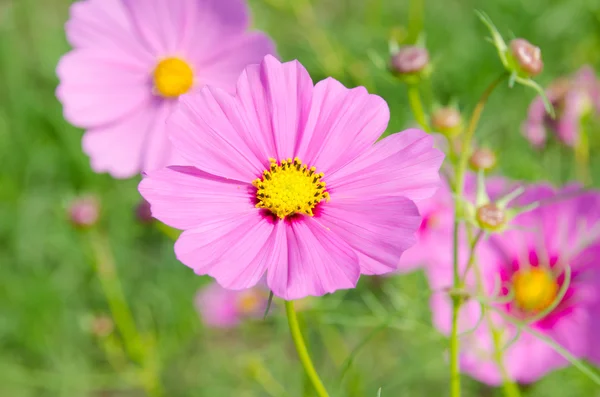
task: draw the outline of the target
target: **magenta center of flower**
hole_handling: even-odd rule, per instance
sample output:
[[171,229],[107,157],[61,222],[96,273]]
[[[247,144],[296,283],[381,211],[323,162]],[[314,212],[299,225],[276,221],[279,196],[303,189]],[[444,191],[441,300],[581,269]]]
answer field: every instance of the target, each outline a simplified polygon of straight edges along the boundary
[[324,200],[329,201],[330,195],[325,189],[326,183],[322,181],[323,173],[316,173],[316,167],[309,167],[296,158],[283,160],[279,163],[274,159],[270,159],[270,168],[264,171],[262,178],[254,180],[252,184],[257,188],[256,197],[258,202],[255,207],[267,209],[276,216],[282,219],[297,214],[302,214],[313,216],[313,210],[317,204]]
[[158,94],[166,98],[174,98],[186,93],[191,89],[194,81],[194,75],[191,66],[185,61],[179,58],[172,57],[161,60],[156,67],[153,74],[154,84],[154,88]]

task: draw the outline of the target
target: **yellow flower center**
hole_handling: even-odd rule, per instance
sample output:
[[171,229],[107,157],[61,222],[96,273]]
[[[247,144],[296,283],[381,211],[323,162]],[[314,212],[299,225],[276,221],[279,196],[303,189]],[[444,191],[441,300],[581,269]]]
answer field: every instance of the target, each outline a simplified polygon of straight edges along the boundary
[[252,290],[247,290],[242,292],[237,301],[236,306],[240,313],[249,314],[256,312],[260,307],[264,301],[263,297],[259,292]]
[[539,268],[533,268],[519,271],[513,275],[512,282],[514,290],[516,303],[522,310],[530,312],[541,312],[550,306],[556,298],[559,288],[559,286],[552,274],[547,270]]
[[156,67],[153,74],[154,86],[158,94],[164,97],[169,98],[177,97],[189,91],[193,84],[194,80],[194,75],[191,66],[185,61],[179,58],[172,57],[161,60]]
[[252,183],[257,189],[256,197],[258,201],[256,207],[265,209],[282,219],[288,216],[301,213],[306,215],[313,216],[313,210],[317,204],[323,200],[329,201],[329,193],[325,191],[326,184],[322,181],[323,173],[317,174],[315,167],[309,167],[301,162],[298,158],[283,160],[279,165],[275,159],[270,159],[270,168],[264,171],[261,179],[256,179]]

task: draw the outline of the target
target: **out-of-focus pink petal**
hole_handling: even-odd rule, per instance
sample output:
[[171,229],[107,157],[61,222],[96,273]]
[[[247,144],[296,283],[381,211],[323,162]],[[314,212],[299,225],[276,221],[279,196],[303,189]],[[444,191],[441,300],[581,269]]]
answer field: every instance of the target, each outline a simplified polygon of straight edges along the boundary
[[311,107],[302,133],[298,135],[299,140],[297,144],[296,155],[305,163],[316,167],[318,172],[322,172],[326,175],[332,174],[364,152],[383,134],[389,121],[389,110],[387,104],[381,97],[369,94],[364,87],[349,89],[333,78],[329,78],[316,84],[314,89]]
[[84,152],[91,157],[91,165],[95,172],[109,172],[114,178],[127,178],[138,174],[141,169],[143,151],[147,141],[147,133],[153,129],[157,115],[161,115],[163,111],[161,101],[153,101],[132,114],[114,123],[87,131],[83,137],[82,144]]
[[148,72],[144,67],[116,58],[114,54],[106,52],[87,50],[74,50],[63,57],[58,64],[57,71],[60,82],[57,91],[57,97],[63,104],[65,117],[68,121],[80,127],[88,128],[102,126],[119,120],[146,105],[152,100]]
[[[203,52],[198,55],[191,55],[195,63],[200,71],[197,77],[197,84],[211,84],[222,88],[232,93],[236,92],[236,82],[244,68],[250,64],[259,64],[265,55],[275,53],[274,44],[268,36],[262,33],[256,33],[252,32],[242,36],[232,41],[222,48],[215,52]],[[244,79],[237,84],[243,84],[248,81]]]
[[[269,268],[267,282],[274,294],[287,300],[299,299],[309,295],[318,296],[340,289],[354,288],[360,275],[359,259],[353,249],[334,232],[326,228],[313,219],[301,219],[285,225],[287,245],[287,261],[274,261]],[[280,225],[279,233],[284,233]]]
[[68,40],[73,47],[81,49],[93,49],[112,53],[114,57],[128,63],[139,66],[143,66],[153,61],[153,56],[138,38],[134,31],[129,18],[121,0],[85,0],[74,3],[70,9],[70,18],[65,27]]
[[238,290],[253,287],[262,277],[268,266],[272,264],[271,258],[273,251],[272,247],[275,236],[273,223],[271,219],[262,215],[257,209],[251,208],[247,211],[242,213],[233,213],[229,215],[216,214],[213,220],[208,220],[192,229],[184,231],[175,244],[175,252],[178,259],[197,273],[201,275],[207,274],[215,278],[220,285],[226,288]]
[[443,153],[433,147],[433,137],[421,131],[414,129],[391,135],[378,142],[348,165],[331,175],[326,175],[324,179],[332,196],[347,197],[384,196],[389,195],[406,197],[416,202],[431,197],[440,185],[439,169],[444,158]]
[[212,327],[226,328],[233,327],[239,324],[241,317],[236,305],[236,296],[238,292],[225,289],[216,283],[211,283],[200,290],[196,295],[194,303],[205,325]]
[[[181,229],[191,229],[220,217],[230,217],[241,216],[248,212],[255,212],[252,188],[249,184],[245,184],[208,174],[193,167],[172,166],[159,170],[149,172],[139,185],[139,191],[145,199],[152,203],[151,210],[153,216],[169,226]],[[175,201],[177,205],[173,205]]]
[[421,220],[416,205],[409,199],[402,197],[371,197],[338,199],[333,195],[331,202],[323,205],[320,210],[316,221],[340,237],[353,248],[358,256],[362,274],[377,275],[391,272],[398,269],[401,255],[417,241],[415,235]]

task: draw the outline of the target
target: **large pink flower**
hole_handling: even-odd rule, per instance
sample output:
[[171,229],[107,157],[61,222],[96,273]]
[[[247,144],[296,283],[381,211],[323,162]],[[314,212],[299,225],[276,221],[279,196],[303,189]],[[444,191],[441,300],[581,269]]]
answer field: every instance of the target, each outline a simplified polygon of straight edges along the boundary
[[160,168],[173,162],[172,152],[165,129],[165,121],[176,105],[178,96],[186,92],[197,90],[207,83],[233,91],[238,76],[247,64],[260,62],[264,55],[274,52],[272,42],[263,33],[247,33],[249,18],[244,0],[84,0],[71,5],[71,17],[66,26],[67,37],[74,49],[61,59],[57,71],[60,81],[56,95],[63,104],[65,117],[70,122],[87,130],[83,138],[83,149],[91,158],[92,168],[97,172],[109,172],[112,176],[122,178],[133,176],[143,170]]
[[340,289],[354,287],[360,274],[382,274],[397,270],[401,254],[414,243],[420,220],[414,201],[430,197],[439,185],[439,168],[444,155],[432,147],[433,139],[422,131],[410,130],[390,136],[375,144],[389,122],[389,110],[384,100],[367,92],[363,87],[348,89],[331,77],[314,85],[306,70],[296,61],[283,64],[268,55],[261,64],[248,66],[239,79],[235,97],[215,87],[206,87],[196,94],[186,95],[167,125],[175,148],[193,167],[173,167],[148,173],[140,185],[140,192],[150,202],[153,215],[166,224],[184,231],[175,246],[176,257],[199,274],[210,274],[225,288],[240,289],[252,287],[266,274],[267,284],[275,294],[286,299],[296,299],[309,295],[320,295]]
[[[517,206],[541,200],[547,202],[533,211],[521,214],[511,223],[512,229],[481,242],[476,253],[484,288],[479,294],[492,301],[495,310],[518,321],[527,322],[531,328],[560,344],[577,357],[586,358],[600,350],[600,342],[594,336],[598,331],[589,320],[600,316],[600,194],[596,192],[550,202],[549,200],[575,193],[572,186],[558,192],[547,185],[531,186],[518,201]],[[462,345],[462,370],[483,382],[494,385],[502,383],[500,373],[492,357],[495,349],[489,326],[493,325],[502,332],[500,345],[514,342],[504,351],[504,365],[512,379],[524,383],[533,382],[552,370],[568,365],[567,361],[543,341],[526,332],[518,334],[515,326],[496,312],[491,311],[489,320],[482,321],[474,332],[465,336]],[[450,301],[445,293],[436,293],[431,299],[435,325],[446,333],[450,327]],[[436,292],[452,285],[451,259],[437,267],[429,268],[429,279]],[[473,327],[481,317],[480,305],[472,299],[463,306],[459,321],[463,331]],[[472,271],[466,282],[466,289],[476,292],[475,275]],[[463,270],[466,260],[466,249],[460,253]]]

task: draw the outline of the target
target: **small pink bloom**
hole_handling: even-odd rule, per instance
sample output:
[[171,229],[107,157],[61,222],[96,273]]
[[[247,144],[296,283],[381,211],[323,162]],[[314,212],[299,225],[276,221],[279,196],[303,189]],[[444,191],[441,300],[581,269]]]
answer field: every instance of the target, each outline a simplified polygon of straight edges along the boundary
[[[477,293],[493,301],[496,297],[504,299],[503,303],[492,303],[495,309],[520,321],[528,322],[530,327],[557,342],[578,358],[590,358],[594,352],[600,352],[600,342],[594,336],[598,331],[589,320],[600,316],[600,193],[592,192],[551,202],[516,217],[511,223],[512,228],[481,242],[476,253],[476,260],[481,270],[484,291]],[[504,364],[512,379],[522,383],[533,382],[552,370],[569,365],[567,361],[544,342],[525,332],[518,335],[515,326],[489,309],[491,322],[503,332],[502,344],[508,343],[511,338],[516,338],[504,354]],[[463,371],[483,382],[493,385],[501,384],[500,373],[493,359],[494,348],[487,321],[482,321],[476,331],[465,336],[461,346]],[[450,331],[451,303],[446,293],[434,293],[431,302],[435,325],[446,334]],[[452,285],[452,261],[449,257],[438,266],[428,268],[428,276],[433,290],[440,291]],[[557,192],[549,186],[539,185],[530,187],[515,205],[522,205],[573,193],[574,186]],[[479,304],[474,300],[468,300],[461,310],[459,321],[462,331],[472,328],[481,317]],[[475,276],[472,271],[466,281],[466,290],[477,292]],[[463,270],[467,259],[467,247],[461,247],[460,263]],[[565,282],[570,271],[570,283]],[[600,354],[595,359],[600,361]]]
[[97,197],[90,195],[82,196],[75,199],[71,202],[68,210],[70,220],[75,226],[82,227],[91,227],[97,223],[100,213],[100,204]]
[[543,147],[546,142],[547,131],[551,131],[564,144],[568,146],[575,146],[578,142],[582,117],[588,114],[600,115],[600,83],[595,76],[594,71],[590,66],[583,66],[572,78],[560,78],[547,88],[546,94],[556,110],[556,119],[552,120],[546,112],[541,97],[536,98],[530,106],[527,119],[523,126],[524,134],[534,147]]
[[223,328],[235,327],[243,320],[249,318],[258,318],[263,315],[269,296],[268,291],[258,288],[258,287],[241,291],[227,290],[215,283],[211,283],[203,287],[197,294],[195,300],[196,307],[205,325],[210,327]]
[[232,91],[238,76],[247,64],[260,62],[265,54],[274,53],[272,42],[262,33],[248,32],[249,20],[244,0],[82,0],[71,5],[71,16],[66,25],[67,39],[74,48],[60,60],[57,70],[60,83],[56,93],[63,105],[65,118],[73,124],[86,130],[83,140],[83,149],[90,156],[92,167],[96,172],[109,172],[113,177],[128,178],[144,170],[156,169],[169,164],[182,164],[173,154],[165,130],[165,121],[177,104],[178,95],[191,91],[197,91],[207,83]]
[[348,89],[331,77],[315,85],[302,65],[296,61],[283,63],[268,55],[261,64],[248,66],[239,79],[235,96],[215,87],[204,87],[199,93],[185,96],[168,124],[174,146],[191,167],[172,167],[148,173],[140,185],[139,191],[151,204],[153,216],[170,226],[184,230],[174,247],[177,258],[197,273],[211,275],[226,289],[252,288],[266,273],[267,284],[274,294],[285,299],[297,299],[310,295],[316,296],[355,286],[360,274],[383,274],[397,270],[402,253],[412,245],[421,220],[414,202],[429,198],[439,186],[439,168],[444,155],[432,147],[433,139],[422,131],[410,130],[390,136],[376,143],[389,122],[389,110],[384,100],[361,87]]

